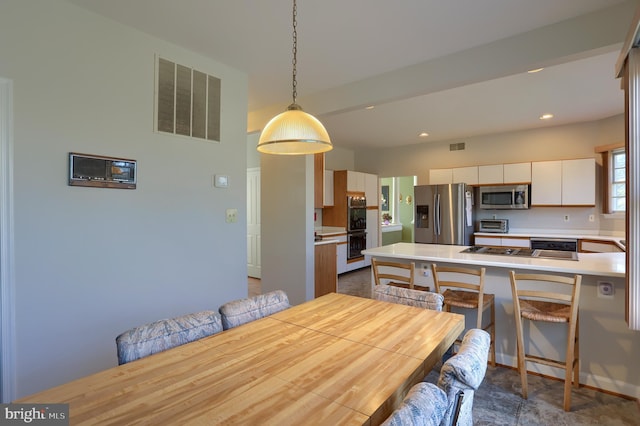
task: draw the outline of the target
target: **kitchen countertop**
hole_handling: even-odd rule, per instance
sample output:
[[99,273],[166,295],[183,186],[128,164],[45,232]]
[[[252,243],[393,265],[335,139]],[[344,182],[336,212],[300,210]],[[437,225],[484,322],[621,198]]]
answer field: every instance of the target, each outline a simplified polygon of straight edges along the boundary
[[433,261],[505,268],[511,268],[564,273],[578,274],[596,276],[625,277],[625,253],[621,252],[615,253],[578,253],[578,261],[521,257],[467,253],[461,253],[467,246],[443,245],[433,244],[397,243],[395,244],[368,249],[362,253],[371,256],[414,260],[421,261]]
[[324,238],[325,237],[330,236],[343,235],[347,234],[347,232],[345,228],[341,227],[336,227],[322,226],[324,227],[315,228],[315,231],[314,229],[316,235]]
[[315,246],[329,244],[337,244],[339,240],[335,239],[328,239],[322,238],[324,239],[316,240],[314,243]]

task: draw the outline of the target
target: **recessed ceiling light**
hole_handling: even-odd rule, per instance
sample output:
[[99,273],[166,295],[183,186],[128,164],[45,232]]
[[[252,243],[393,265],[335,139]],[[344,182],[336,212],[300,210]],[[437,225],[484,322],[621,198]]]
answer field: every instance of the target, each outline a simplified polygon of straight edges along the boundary
[[550,119],[554,117],[554,115],[552,114],[546,113],[548,114],[544,114],[539,117],[539,119],[544,120]]
[[539,72],[543,70],[545,68],[536,68],[538,69],[533,69],[526,72],[530,73],[530,74]]
[[366,107],[365,108],[365,109],[370,110],[375,108],[375,107],[374,105],[370,105]]
[[430,135],[426,132],[421,132],[419,135],[419,137],[427,137]]

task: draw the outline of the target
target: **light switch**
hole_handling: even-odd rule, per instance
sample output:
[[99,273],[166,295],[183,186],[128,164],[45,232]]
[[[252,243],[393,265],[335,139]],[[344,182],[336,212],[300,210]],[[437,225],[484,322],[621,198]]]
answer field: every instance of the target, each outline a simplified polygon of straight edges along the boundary
[[227,188],[229,185],[229,179],[228,175],[215,175],[214,178],[214,186],[220,188]]

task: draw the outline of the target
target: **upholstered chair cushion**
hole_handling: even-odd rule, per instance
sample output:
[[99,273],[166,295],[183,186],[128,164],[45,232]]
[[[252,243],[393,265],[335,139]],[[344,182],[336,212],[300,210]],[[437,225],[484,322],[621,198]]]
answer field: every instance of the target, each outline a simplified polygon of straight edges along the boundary
[[444,297],[440,294],[431,292],[380,284],[375,286],[374,293],[374,298],[378,300],[418,307],[433,310],[442,311]]
[[432,383],[420,382],[412,387],[399,407],[382,424],[386,426],[439,426],[444,418],[448,403],[446,393]]
[[133,328],[117,336],[116,341],[119,365],[124,364],[180,345],[185,344],[222,331],[222,325],[219,315],[214,311],[202,311],[174,318],[161,320]]
[[479,329],[470,329],[464,336],[458,352],[443,364],[437,386],[446,392],[449,404],[445,418],[449,422],[455,408],[454,403],[458,392],[463,390],[464,394],[458,417],[458,426],[473,426],[472,411],[474,391],[478,389],[485,376],[490,344],[490,336],[486,331]]
[[250,298],[237,300],[226,303],[219,308],[219,312],[221,316],[222,324],[224,330],[230,329],[238,326],[284,310],[290,307],[287,295],[284,291],[278,290],[263,294]]

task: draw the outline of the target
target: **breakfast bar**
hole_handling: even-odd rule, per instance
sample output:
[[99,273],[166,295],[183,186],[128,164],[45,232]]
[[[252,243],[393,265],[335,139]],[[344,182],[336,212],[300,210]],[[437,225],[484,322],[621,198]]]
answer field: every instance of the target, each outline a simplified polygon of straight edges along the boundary
[[[403,262],[414,262],[416,267],[417,284],[434,287],[430,269],[432,263],[451,266],[486,267],[485,292],[495,294],[496,314],[496,362],[509,366],[516,366],[516,339],[509,271],[513,270],[517,273],[541,273],[567,275],[579,274],[583,276],[579,310],[581,335],[580,348],[580,383],[636,398],[640,397],[640,365],[637,361],[637,355],[640,351],[640,333],[629,330],[625,320],[625,253],[577,253],[577,260],[554,259],[519,256],[507,256],[468,252],[469,246],[430,244],[397,243],[390,245],[368,249],[362,253],[375,258]],[[550,356],[563,357],[566,344],[566,331],[549,323],[530,327],[529,331],[536,342],[544,342],[537,350]],[[562,377],[560,372],[545,366],[537,366],[535,370],[530,366],[530,370],[554,377]],[[474,324],[475,320],[468,316],[466,324]],[[611,291],[607,294],[602,293],[603,286]]]

